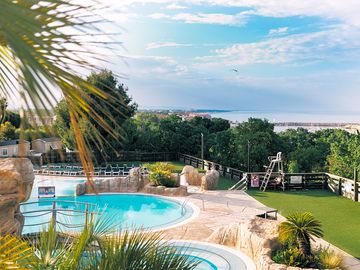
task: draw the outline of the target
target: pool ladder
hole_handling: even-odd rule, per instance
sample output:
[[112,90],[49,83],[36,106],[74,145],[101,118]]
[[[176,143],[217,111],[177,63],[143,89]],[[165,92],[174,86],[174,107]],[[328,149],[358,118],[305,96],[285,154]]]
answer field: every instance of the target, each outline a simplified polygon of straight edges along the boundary
[[186,198],[188,199],[185,199],[181,205],[181,215],[184,216],[186,212],[186,206],[190,199],[191,198]]

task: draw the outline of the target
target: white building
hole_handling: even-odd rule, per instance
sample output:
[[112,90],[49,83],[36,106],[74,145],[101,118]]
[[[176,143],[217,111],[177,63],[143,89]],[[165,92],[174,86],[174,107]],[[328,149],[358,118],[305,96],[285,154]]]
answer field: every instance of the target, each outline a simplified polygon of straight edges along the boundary
[[[28,156],[30,152],[30,142],[26,141],[15,140],[12,140],[8,141],[1,141],[0,144],[0,158],[13,157],[19,156],[19,152],[21,155],[22,156]],[[24,152],[22,153],[20,153],[20,147],[23,147],[22,151]]]

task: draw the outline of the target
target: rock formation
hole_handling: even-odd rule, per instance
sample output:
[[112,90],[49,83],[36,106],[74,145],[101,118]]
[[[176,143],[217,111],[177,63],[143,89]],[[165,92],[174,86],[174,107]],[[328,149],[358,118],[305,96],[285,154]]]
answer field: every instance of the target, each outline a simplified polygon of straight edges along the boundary
[[197,169],[192,166],[188,165],[185,165],[181,173],[185,178],[186,182],[190,185],[199,186],[201,185],[201,180],[202,174],[199,173]]
[[144,186],[147,176],[143,176],[139,168],[134,168],[129,171],[129,176],[119,177],[115,177],[99,179],[95,179],[92,183],[85,182],[77,185],[76,190],[76,194],[77,196],[85,194],[89,194],[97,192],[98,193],[123,192],[137,192],[141,190]]
[[216,190],[218,186],[219,178],[220,175],[218,171],[211,169],[213,170],[208,170],[204,176],[202,176],[201,181],[201,189],[204,190]]
[[232,247],[242,251],[253,260],[256,265],[256,268],[260,270],[305,270],[304,268],[292,267],[275,263],[271,258],[272,251],[276,249],[279,244],[277,239],[278,237],[278,228],[280,224],[280,221],[260,218],[256,218],[244,223],[234,223],[216,230],[207,240],[207,241]]
[[29,199],[33,184],[34,177],[33,170],[33,166],[29,159],[25,158],[7,158],[0,160],[0,233],[21,233],[23,222],[23,218],[19,210],[19,203],[23,202]]
[[188,195],[186,186],[182,186],[170,188],[163,186],[153,186],[149,184],[145,186],[144,192],[146,193],[159,195],[166,196],[186,196]]

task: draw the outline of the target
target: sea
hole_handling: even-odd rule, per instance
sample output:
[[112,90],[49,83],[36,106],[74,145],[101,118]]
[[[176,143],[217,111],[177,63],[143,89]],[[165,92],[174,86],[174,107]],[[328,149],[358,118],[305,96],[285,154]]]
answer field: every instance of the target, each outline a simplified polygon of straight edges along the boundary
[[360,112],[356,113],[312,112],[274,112],[244,111],[228,111],[224,112],[209,112],[212,118],[222,118],[231,121],[235,125],[241,122],[247,121],[249,117],[255,118],[266,119],[270,122],[275,124],[275,131],[279,132],[291,128],[295,128],[302,127],[312,131],[329,128],[338,128],[347,125],[353,125],[357,126],[360,125]]

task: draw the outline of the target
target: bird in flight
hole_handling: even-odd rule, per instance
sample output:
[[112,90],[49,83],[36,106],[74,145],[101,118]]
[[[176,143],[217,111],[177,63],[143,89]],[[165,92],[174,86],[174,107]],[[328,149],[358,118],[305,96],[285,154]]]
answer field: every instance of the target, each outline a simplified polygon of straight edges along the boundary
[[238,72],[238,69],[232,69],[232,71],[237,72]]

